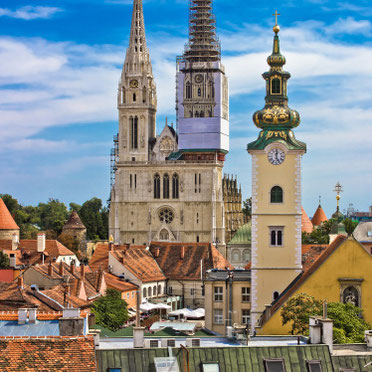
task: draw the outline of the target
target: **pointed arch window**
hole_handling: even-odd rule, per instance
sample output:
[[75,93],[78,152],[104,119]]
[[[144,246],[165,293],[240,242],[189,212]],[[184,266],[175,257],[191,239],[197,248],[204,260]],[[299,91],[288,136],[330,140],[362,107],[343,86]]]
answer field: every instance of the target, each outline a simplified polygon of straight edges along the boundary
[[273,78],[271,82],[271,94],[281,94],[281,82],[279,78]]
[[146,103],[147,93],[146,87],[144,85],[142,94],[143,98],[143,103]]
[[167,230],[163,229],[163,231],[162,229],[159,235],[159,239],[162,241],[168,241],[169,239],[169,234]]
[[160,199],[160,178],[159,174],[155,174],[154,179],[154,198],[156,199]]
[[179,197],[179,178],[178,174],[174,173],[172,177],[172,198],[174,199],[178,199]]
[[131,145],[132,149],[137,149],[138,147],[138,118],[137,116],[135,117],[130,117],[131,135]]
[[188,82],[186,84],[186,99],[191,99],[192,97],[191,84],[192,83]]
[[170,185],[169,175],[167,174],[166,173],[163,177],[163,198],[165,199],[169,199],[169,183]]
[[271,189],[270,196],[270,202],[273,203],[283,203],[283,191],[281,187],[279,186],[275,186]]
[[198,96],[201,97],[202,93],[202,92],[201,88],[198,88]]

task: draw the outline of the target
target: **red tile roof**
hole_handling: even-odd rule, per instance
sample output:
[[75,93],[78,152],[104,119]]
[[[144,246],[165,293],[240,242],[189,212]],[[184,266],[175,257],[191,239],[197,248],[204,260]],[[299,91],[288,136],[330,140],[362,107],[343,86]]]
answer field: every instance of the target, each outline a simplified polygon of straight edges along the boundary
[[302,232],[311,233],[313,230],[313,225],[305,211],[302,206]]
[[24,372],[28,371],[49,372],[55,371],[64,372],[82,371],[87,372],[95,372],[97,369],[97,365],[95,353],[94,339],[91,337],[21,337],[14,338],[0,337],[0,370],[4,372],[10,371],[15,372]]
[[0,230],[19,230],[18,226],[11,215],[2,198],[0,198]]
[[[106,270],[108,269],[108,260],[109,244],[107,243],[98,243],[95,248],[93,255],[89,262],[89,265],[92,270],[97,270],[101,269]],[[115,250],[119,250],[124,249],[129,247],[129,243],[128,245],[112,245],[112,249]]]
[[219,269],[232,268],[230,264],[212,244],[206,243],[179,243],[153,242],[150,246],[150,251],[166,277],[172,280],[201,280],[201,261],[203,261],[203,276],[206,270],[217,268]]
[[[7,254],[14,253],[16,254],[16,264],[19,265],[24,264],[28,265],[32,265],[42,262],[42,256],[40,252],[37,252],[37,240],[20,240],[17,250],[13,251],[12,248],[12,240],[0,240],[0,250]],[[44,262],[49,262],[61,256],[71,256],[76,255],[62,244],[56,240],[46,240],[44,255]]]
[[109,252],[114,257],[129,271],[140,280],[143,282],[148,282],[165,280],[166,278],[158,265],[156,261],[148,250],[144,247],[136,247],[132,246],[122,250],[115,250]]
[[322,205],[319,205],[311,221],[313,225],[314,226],[318,226],[323,222],[327,221],[328,219],[324,211],[321,206]]
[[65,229],[77,229],[81,230],[86,228],[84,224],[82,222],[77,212],[74,210],[71,214],[68,220],[63,227],[63,231]]
[[105,273],[105,277],[106,283],[108,288],[111,288],[119,290],[121,292],[123,292],[137,290],[138,288],[135,284],[128,282],[124,281],[116,276],[112,274],[108,273]]
[[303,271],[307,271],[329,246],[328,244],[303,244],[302,247],[302,265]]

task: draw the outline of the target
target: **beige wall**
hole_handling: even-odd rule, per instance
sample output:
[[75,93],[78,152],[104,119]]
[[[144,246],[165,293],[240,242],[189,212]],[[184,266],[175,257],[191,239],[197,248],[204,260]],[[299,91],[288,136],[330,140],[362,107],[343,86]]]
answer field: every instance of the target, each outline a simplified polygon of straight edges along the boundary
[[20,231],[18,230],[0,230],[0,240],[12,240],[13,234],[17,234],[18,238],[19,238]]
[[[118,163],[118,170],[116,174],[116,182],[112,194],[112,199],[110,211],[110,232],[115,238],[116,242],[124,243],[147,244],[151,241],[160,240],[159,233],[164,228],[169,231],[170,241],[196,242],[198,236],[200,242],[211,242],[218,238],[219,242],[219,248],[224,252],[225,245],[224,240],[225,236],[224,223],[224,207],[222,197],[222,163],[200,163],[196,164],[180,162],[173,163],[159,162],[148,164],[140,164],[136,163],[130,164]],[[153,177],[157,172],[161,177],[167,172],[170,177],[170,199],[162,199],[162,181],[161,185],[161,199],[153,199]],[[169,224],[163,224],[158,217],[159,209],[168,206],[174,213],[174,220]],[[171,176],[176,172],[179,176],[180,181],[179,192],[179,199],[172,199],[172,193]],[[195,194],[195,174],[201,174],[201,188]],[[137,188],[130,188],[130,174],[137,176]]]
[[[224,335],[226,330],[225,320],[227,320],[227,306],[229,299],[229,291],[226,287],[226,281],[205,281],[205,320],[206,328]],[[242,325],[242,310],[251,310],[251,302],[242,302],[242,288],[245,287],[250,288],[252,284],[248,281],[233,281],[232,286],[233,290],[232,321],[232,325],[237,324]],[[223,287],[223,302],[218,302],[214,301],[214,287]],[[214,309],[222,309],[223,313],[223,324],[216,324],[214,321]]]
[[[263,150],[251,151],[252,159],[252,324],[257,320],[259,315],[264,309],[266,304],[270,304],[273,300],[273,293],[283,291],[287,286],[300,272],[302,267],[301,262],[301,157],[303,152],[295,150],[288,150],[282,143],[272,143]],[[286,154],[284,162],[279,165],[271,165],[266,154],[274,147],[280,147]],[[279,247],[271,247],[270,242],[270,227],[283,227],[283,244]],[[270,203],[270,191],[273,186],[280,186],[283,191],[283,203]]]
[[28,285],[32,285],[34,284],[39,286],[39,288],[49,289],[61,283],[61,279],[51,279],[35,270],[33,267],[28,268],[24,273],[24,283]]
[[[184,302],[183,307],[188,307],[194,309],[201,307],[204,308],[205,299],[202,293],[202,281],[192,281],[190,280],[186,281],[168,280],[167,285],[168,290],[168,294],[171,294],[174,296],[180,296],[180,297],[184,296]],[[172,287],[172,294],[169,290],[169,287]]]

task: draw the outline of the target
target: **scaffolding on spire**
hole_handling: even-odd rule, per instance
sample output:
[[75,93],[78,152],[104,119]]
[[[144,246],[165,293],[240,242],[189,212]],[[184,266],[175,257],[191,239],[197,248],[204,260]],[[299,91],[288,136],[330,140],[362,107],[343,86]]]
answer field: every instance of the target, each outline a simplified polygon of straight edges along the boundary
[[221,50],[219,41],[216,35],[216,22],[214,14],[212,12],[212,0],[189,0],[189,41],[187,45],[186,43],[184,56],[185,60],[192,62],[211,62],[220,60]]

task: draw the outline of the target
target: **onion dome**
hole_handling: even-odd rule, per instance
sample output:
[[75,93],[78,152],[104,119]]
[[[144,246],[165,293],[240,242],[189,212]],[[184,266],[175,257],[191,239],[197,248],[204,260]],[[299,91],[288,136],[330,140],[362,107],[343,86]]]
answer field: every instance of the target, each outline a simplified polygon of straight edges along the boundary
[[248,150],[253,149],[263,149],[270,143],[274,141],[282,141],[286,143],[288,148],[306,150],[306,145],[296,139],[291,129],[297,127],[300,123],[300,116],[298,112],[288,107],[287,86],[287,82],[290,77],[290,73],[283,70],[286,60],[280,51],[280,42],[278,34],[281,28],[276,24],[273,29],[275,33],[273,43],[273,50],[271,55],[267,58],[267,62],[270,67],[269,71],[262,75],[266,82],[266,88],[265,107],[261,110],[256,111],[253,116],[253,121],[256,126],[262,130],[258,139],[254,142],[248,145]]

